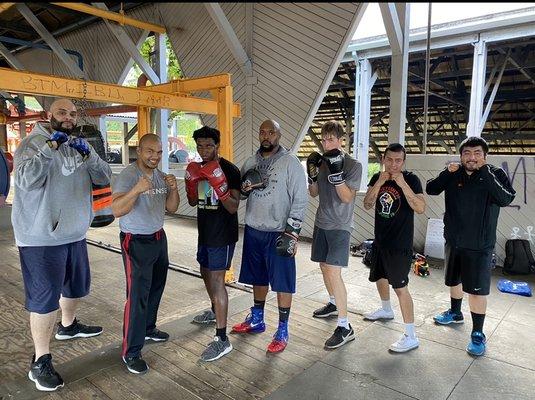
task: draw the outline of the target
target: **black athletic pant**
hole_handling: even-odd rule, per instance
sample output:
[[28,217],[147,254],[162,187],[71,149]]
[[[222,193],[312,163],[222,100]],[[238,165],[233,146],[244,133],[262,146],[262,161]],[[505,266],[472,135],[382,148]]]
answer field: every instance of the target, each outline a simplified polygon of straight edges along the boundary
[[120,232],[120,237],[126,277],[126,300],[124,312],[123,329],[122,356],[126,357],[139,356],[145,340],[145,334],[151,332],[156,326],[157,313],[166,281],[169,263],[166,233],[162,230],[150,235],[140,235]]

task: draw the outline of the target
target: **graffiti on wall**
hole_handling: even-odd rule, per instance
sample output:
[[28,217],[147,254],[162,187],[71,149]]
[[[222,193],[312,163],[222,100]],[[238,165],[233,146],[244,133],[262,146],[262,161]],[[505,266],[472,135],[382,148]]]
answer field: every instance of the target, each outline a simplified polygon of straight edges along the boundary
[[535,236],[534,227],[532,226],[526,226],[526,227],[522,229],[518,227],[512,227],[511,233],[510,236],[511,239],[524,239],[528,240],[532,243],[530,244],[535,244]]

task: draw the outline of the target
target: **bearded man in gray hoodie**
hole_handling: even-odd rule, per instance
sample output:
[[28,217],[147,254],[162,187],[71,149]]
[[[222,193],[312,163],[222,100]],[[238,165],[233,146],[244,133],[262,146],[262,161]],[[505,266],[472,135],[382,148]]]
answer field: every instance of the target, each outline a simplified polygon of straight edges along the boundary
[[14,163],[15,192],[12,210],[12,222],[16,243],[18,247],[25,290],[25,307],[30,313],[30,327],[35,349],[32,359],[28,376],[40,391],[53,391],[64,385],[62,378],[53,367],[49,344],[54,327],[58,308],[62,310],[61,321],[58,325],[55,339],[62,340],[95,336],[102,333],[102,327],[85,325],[78,322],[75,316],[79,299],[89,294],[90,274],[85,236],[92,220],[92,184],[106,185],[110,182],[111,170],[108,164],[100,158],[88,142],[71,134],[76,126],[78,115],[75,105],[68,99],[58,99],[51,104],[48,114],[50,122],[37,122],[29,136],[23,139],[15,152]]
[[251,312],[243,322],[233,326],[233,333],[252,333],[263,332],[266,328],[264,321],[264,306],[269,287],[276,292],[279,309],[279,324],[272,341],[267,348],[267,353],[278,353],[285,349],[289,341],[288,321],[293,293],[295,293],[296,277],[295,256],[302,222],[308,201],[307,184],[305,172],[298,158],[278,143],[281,137],[280,125],[276,121],[266,120],[261,125],[259,131],[260,149],[245,162],[242,168],[242,195],[247,198],[242,261],[239,282],[253,285],[254,303]]

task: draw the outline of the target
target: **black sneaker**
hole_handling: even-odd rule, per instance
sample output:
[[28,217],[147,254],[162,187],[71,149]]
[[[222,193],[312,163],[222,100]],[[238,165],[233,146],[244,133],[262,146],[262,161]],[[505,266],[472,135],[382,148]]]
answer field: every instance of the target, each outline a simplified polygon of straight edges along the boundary
[[313,317],[320,318],[325,318],[331,316],[337,316],[338,314],[337,306],[330,302],[329,301],[326,305],[314,311],[313,312]]
[[349,329],[339,326],[336,328],[333,334],[325,343],[325,348],[331,349],[338,348],[346,343],[355,339],[355,335],[353,329],[349,323]]
[[52,358],[51,354],[42,355],[36,362],[34,353],[30,366],[30,370],[28,374],[29,379],[34,382],[37,389],[41,391],[54,391],[64,386],[64,382],[60,375],[55,370],[52,364]]
[[150,333],[146,333],[145,338],[145,340],[151,340],[157,342],[163,342],[168,340],[169,338],[169,334],[160,330],[156,328]]
[[123,357],[123,360],[127,367],[128,371],[134,374],[144,374],[148,372],[149,368],[147,364],[141,357],[142,356],[137,356],[133,357]]
[[84,338],[91,337],[99,335],[103,332],[103,328],[99,326],[90,326],[79,323],[75,317],[73,322],[70,326],[64,327],[59,321],[57,332],[55,336],[56,340],[66,340],[76,338]]

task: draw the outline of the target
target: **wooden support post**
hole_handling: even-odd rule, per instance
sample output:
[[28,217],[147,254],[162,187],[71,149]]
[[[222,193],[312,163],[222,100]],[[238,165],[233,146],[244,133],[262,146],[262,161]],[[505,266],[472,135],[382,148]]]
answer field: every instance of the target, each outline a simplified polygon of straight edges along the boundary
[[151,133],[150,126],[150,108],[146,107],[139,107],[137,108],[138,118],[138,140],[144,135],[148,133]]

